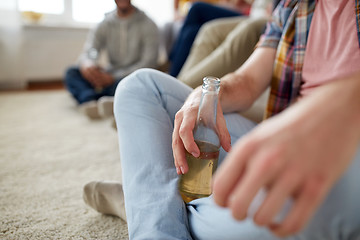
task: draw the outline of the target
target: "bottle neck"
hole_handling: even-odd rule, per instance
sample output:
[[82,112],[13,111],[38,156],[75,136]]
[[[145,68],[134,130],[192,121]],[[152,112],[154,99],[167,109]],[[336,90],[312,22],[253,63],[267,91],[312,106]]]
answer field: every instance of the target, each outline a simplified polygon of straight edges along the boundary
[[217,78],[207,77],[203,79],[202,91],[202,95],[198,113],[196,125],[194,131],[194,136],[195,140],[208,141],[215,145],[219,145],[218,133],[216,125],[217,107],[218,99],[218,95],[220,87],[220,80]]
[[200,123],[202,120],[206,120],[208,126],[216,125],[216,120],[218,95],[220,88],[220,81],[218,78],[214,77],[206,77],[203,79],[202,92],[202,96],[197,119]]
[[203,94],[209,92],[213,92],[218,95],[220,88],[220,79],[215,77],[205,77],[203,80],[202,90]]

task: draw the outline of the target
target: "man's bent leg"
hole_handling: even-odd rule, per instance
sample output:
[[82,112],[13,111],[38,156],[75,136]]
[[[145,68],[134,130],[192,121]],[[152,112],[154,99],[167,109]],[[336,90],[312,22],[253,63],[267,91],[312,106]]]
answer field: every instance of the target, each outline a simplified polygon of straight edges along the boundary
[[88,81],[83,78],[80,72],[78,67],[71,67],[66,71],[65,76],[65,84],[70,93],[71,93],[78,103],[80,104],[94,100],[97,100],[97,94],[95,90]]
[[123,186],[127,219],[130,239],[191,239],[188,227],[188,223],[185,205],[178,192],[178,176],[175,169],[172,151],[172,137],[174,117],[191,91],[190,88],[173,78],[163,73],[148,69],[143,69],[135,72],[124,79],[119,84],[115,94],[114,111],[118,130],[123,179]]
[[[200,62],[211,54],[216,48],[220,46],[222,42],[226,39],[226,37],[236,26],[242,19],[246,19],[247,17],[242,16],[238,17],[222,18],[218,19],[205,23],[200,29],[191,48],[190,53],[179,74],[177,77],[179,80],[184,81],[188,78],[187,73],[193,69]],[[202,79],[196,82],[200,83],[196,85],[201,85],[201,81]],[[195,88],[195,85],[188,84],[188,85]],[[192,82],[191,80],[187,80],[188,82]]]
[[266,19],[253,19],[244,17],[238,23],[236,27],[229,33],[224,41],[214,51],[201,61],[187,71],[179,75],[179,79],[189,86],[194,87],[201,85],[201,81],[204,75],[210,75],[220,77],[222,77],[226,74],[234,71],[242,65],[246,61],[253,51],[254,48],[259,39],[264,27],[266,23]]

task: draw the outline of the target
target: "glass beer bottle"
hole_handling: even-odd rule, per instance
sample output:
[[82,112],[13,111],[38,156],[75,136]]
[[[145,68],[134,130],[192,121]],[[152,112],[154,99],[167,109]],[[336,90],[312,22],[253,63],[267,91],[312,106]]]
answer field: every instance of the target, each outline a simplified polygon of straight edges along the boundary
[[200,151],[199,157],[192,156],[191,153],[186,152],[186,158],[189,169],[186,174],[181,175],[179,183],[179,192],[185,202],[187,203],[195,199],[209,196],[212,193],[211,184],[212,177],[217,167],[220,146],[220,142],[216,125],[216,113],[217,109],[218,95],[220,88],[220,79],[213,77],[206,77],[203,79],[202,94],[195,127],[193,131],[195,141]]

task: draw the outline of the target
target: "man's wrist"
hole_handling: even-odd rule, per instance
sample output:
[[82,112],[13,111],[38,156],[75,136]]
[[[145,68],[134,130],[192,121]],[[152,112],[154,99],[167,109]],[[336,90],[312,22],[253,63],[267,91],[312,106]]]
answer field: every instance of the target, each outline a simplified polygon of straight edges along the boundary
[[221,80],[219,98],[221,102],[221,105],[225,113],[226,112],[241,111],[246,109],[250,107],[253,101],[252,94],[248,80],[241,72],[234,72],[224,76]]

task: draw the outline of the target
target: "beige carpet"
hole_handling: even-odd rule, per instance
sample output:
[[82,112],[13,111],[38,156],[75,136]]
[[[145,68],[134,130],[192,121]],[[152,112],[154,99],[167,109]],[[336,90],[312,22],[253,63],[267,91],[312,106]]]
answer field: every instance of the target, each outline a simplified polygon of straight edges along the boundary
[[0,93],[0,239],[128,239],[126,223],[120,219],[115,217],[102,215],[85,205],[82,199],[82,186],[91,180],[121,180],[121,173],[117,138],[116,132],[111,126],[110,120],[96,121],[91,121],[77,111],[74,102],[65,90],[53,90],[49,91],[40,91]]

